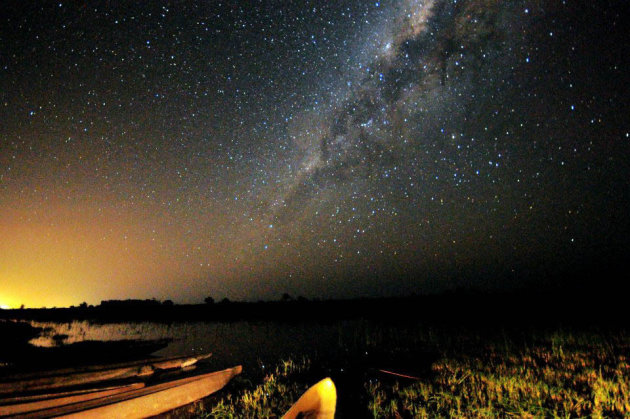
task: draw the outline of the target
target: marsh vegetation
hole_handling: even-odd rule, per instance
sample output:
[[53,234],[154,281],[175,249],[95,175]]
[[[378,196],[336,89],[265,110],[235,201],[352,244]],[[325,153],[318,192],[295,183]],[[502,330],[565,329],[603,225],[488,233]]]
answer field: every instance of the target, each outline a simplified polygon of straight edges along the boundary
[[496,333],[474,331],[423,329],[414,334],[408,329],[401,339],[391,339],[397,330],[376,328],[366,335],[361,348],[346,348],[338,358],[300,357],[280,360],[271,367],[260,362],[257,369],[233,382],[228,391],[198,404],[187,412],[193,416],[225,418],[246,417],[280,417],[309,386],[325,376],[332,377],[338,388],[338,417],[410,418],[423,417],[627,417],[630,413],[630,337],[624,332],[584,332],[565,330],[516,332],[503,330]]

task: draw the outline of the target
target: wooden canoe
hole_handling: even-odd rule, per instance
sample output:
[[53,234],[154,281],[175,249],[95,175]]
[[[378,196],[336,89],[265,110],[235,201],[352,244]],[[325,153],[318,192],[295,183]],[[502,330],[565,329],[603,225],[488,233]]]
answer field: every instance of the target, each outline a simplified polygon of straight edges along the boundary
[[334,419],[336,404],[336,389],[333,381],[329,378],[325,378],[308,389],[289,410],[283,417],[283,419],[310,418],[325,419]]
[[157,370],[163,370],[188,367],[201,360],[208,358],[211,353],[192,356],[183,356],[160,359],[153,359],[108,365],[93,366],[73,369],[67,369],[17,375],[4,378],[0,383],[0,395],[4,394],[53,390],[59,388],[92,384],[100,382],[152,375]]
[[116,417],[135,418],[143,418],[160,414],[197,401],[221,389],[235,376],[241,373],[243,367],[237,366],[225,370],[176,380],[81,402],[36,411],[19,416],[23,418],[72,417],[108,418]]
[[95,389],[90,389],[48,394],[30,397],[31,400],[20,400],[20,398],[13,399],[11,404],[0,405],[0,417],[18,415],[45,409],[49,409],[60,406],[87,401],[143,388],[145,384],[141,382],[124,385]]
[[47,369],[50,365],[67,366],[87,365],[97,363],[106,363],[130,361],[144,358],[168,345],[173,339],[165,338],[152,340],[137,340],[130,339],[107,341],[88,340],[51,347],[39,347],[28,344],[16,345],[3,349],[4,354],[3,358],[19,367],[31,367],[37,370]]

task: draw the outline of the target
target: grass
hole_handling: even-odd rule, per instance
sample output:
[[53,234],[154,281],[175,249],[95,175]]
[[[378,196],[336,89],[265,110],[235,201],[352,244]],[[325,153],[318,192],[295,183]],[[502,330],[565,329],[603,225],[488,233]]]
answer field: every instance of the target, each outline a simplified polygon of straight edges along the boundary
[[582,417],[624,417],[630,415],[630,395],[629,386],[630,368],[624,355],[608,352],[599,346],[562,348],[543,345],[527,348],[506,350],[489,347],[483,357],[444,357],[432,365],[433,377],[409,384],[396,381],[389,385],[377,381],[366,384],[366,391],[370,396],[369,409],[374,417]]
[[[257,383],[243,379],[231,391],[197,406],[194,415],[200,417],[229,418],[280,417],[309,386],[329,374],[337,384],[340,417],[410,418],[441,417],[630,417],[630,339],[624,334],[614,334],[559,332],[510,335],[501,332],[490,337],[472,333],[454,333],[434,330],[407,337],[410,344],[406,348],[402,339],[395,340],[388,346],[384,340],[391,331],[381,331],[374,335],[367,336],[361,349],[381,350],[377,357],[366,357],[352,351],[335,360],[313,357],[281,361]],[[403,360],[404,372],[412,372],[418,379],[399,378],[379,372],[378,367],[397,359]],[[429,368],[421,367],[430,352]],[[419,361],[414,365],[409,363],[413,359]],[[417,345],[424,340],[425,346]]]
[[311,362],[305,358],[298,362],[291,360],[284,360],[277,365],[274,370],[264,376],[262,383],[255,385],[245,380],[240,382],[241,390],[234,394],[228,394],[217,401],[211,406],[207,407],[201,405],[197,406],[196,416],[200,417],[215,418],[256,418],[281,417],[309,386],[291,378],[310,370]]

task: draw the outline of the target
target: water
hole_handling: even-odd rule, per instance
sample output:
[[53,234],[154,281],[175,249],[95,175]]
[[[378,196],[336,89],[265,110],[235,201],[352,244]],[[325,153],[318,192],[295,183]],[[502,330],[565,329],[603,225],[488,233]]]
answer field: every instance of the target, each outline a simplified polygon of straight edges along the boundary
[[42,334],[30,342],[36,346],[55,346],[53,336],[60,334],[69,335],[64,342],[68,344],[86,340],[110,340],[133,339],[147,340],[169,338],[174,340],[166,347],[154,354],[161,356],[171,356],[212,352],[211,364],[219,368],[239,364],[246,366],[254,366],[280,360],[287,357],[318,356],[337,356],[352,350],[364,350],[357,347],[370,342],[365,335],[374,335],[370,331],[376,327],[364,320],[349,320],[325,324],[317,323],[284,323],[268,321],[210,322],[179,322],[170,324],[149,322],[117,323],[100,324],[87,321],[75,321],[63,323],[49,322],[31,322],[32,326],[44,328]]

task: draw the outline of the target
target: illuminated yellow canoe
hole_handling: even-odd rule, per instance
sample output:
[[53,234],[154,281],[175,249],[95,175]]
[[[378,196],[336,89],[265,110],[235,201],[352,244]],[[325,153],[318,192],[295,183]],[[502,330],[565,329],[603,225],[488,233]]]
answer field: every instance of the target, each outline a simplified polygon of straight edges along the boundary
[[337,394],[335,386],[333,382],[330,378],[325,378],[307,390],[289,410],[283,417],[285,419],[310,418],[325,419],[333,419],[335,414]]

